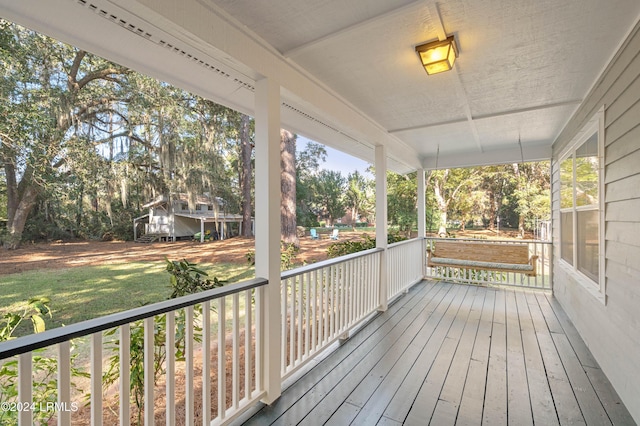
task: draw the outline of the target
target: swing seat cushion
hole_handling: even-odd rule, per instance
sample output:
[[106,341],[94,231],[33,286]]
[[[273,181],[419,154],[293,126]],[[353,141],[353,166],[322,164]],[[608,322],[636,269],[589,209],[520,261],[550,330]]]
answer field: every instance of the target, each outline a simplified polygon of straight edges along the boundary
[[528,244],[514,244],[456,241],[436,240],[434,250],[428,249],[428,267],[452,267],[468,269],[476,269],[520,273],[532,276],[536,276],[536,264],[537,256],[529,256]]

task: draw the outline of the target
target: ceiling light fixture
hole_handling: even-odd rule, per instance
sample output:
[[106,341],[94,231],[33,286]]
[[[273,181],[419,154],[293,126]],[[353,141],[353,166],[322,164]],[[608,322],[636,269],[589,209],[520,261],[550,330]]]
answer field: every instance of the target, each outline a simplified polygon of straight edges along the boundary
[[428,75],[435,74],[450,70],[453,68],[455,61],[458,56],[458,49],[453,35],[443,40],[439,40],[416,46],[415,49]]

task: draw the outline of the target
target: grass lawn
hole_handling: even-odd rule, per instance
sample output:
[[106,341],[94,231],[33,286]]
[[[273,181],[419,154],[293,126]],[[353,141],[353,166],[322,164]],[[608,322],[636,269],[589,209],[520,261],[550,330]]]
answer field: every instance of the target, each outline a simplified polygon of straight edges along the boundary
[[[58,327],[138,307],[143,305],[166,300],[171,293],[169,275],[165,270],[165,262],[155,262],[137,263],[133,263],[78,267],[65,269],[32,271],[4,276],[0,276],[0,319],[6,313],[17,309],[27,300],[32,297],[49,297],[53,318],[47,321],[47,329]],[[252,266],[235,264],[198,264],[204,270],[212,277],[231,282],[238,282],[252,278],[256,275]],[[16,333],[16,337],[31,333],[31,324],[22,323]]]

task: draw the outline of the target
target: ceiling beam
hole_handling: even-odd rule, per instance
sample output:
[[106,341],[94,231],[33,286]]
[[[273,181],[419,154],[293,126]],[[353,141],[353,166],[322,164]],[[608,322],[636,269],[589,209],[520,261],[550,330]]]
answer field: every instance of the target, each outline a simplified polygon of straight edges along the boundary
[[340,37],[352,32],[376,23],[394,16],[400,13],[423,7],[428,3],[424,0],[418,0],[401,7],[382,13],[371,18],[356,23],[320,37],[283,52],[282,55],[287,58],[291,58],[300,54],[310,48]]
[[[472,120],[476,121],[481,120],[530,112],[566,106],[575,106],[581,104],[582,99],[575,99],[562,102],[553,103],[528,107],[524,108],[501,111],[495,113],[472,116]],[[462,123],[468,119],[463,118],[427,124],[389,130],[390,135],[409,131],[425,129],[446,125]]]
[[486,150],[481,153],[467,151],[452,153],[445,155],[434,155],[422,159],[422,165],[425,170],[457,168],[517,163],[526,162],[550,160],[552,152],[551,143],[531,145],[524,144],[521,149],[520,145],[516,144],[508,147],[490,151]]

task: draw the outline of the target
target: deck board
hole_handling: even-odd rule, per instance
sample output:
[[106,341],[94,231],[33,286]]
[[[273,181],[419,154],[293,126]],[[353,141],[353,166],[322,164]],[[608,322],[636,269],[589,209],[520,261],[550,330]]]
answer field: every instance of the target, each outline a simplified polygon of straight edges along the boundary
[[547,425],[584,424],[591,425],[610,424],[633,425],[633,420],[562,309],[550,294],[528,290],[477,287],[425,281],[419,284],[342,345],[284,392],[279,400],[245,420],[247,424],[306,425],[427,425],[511,425],[541,424]]

